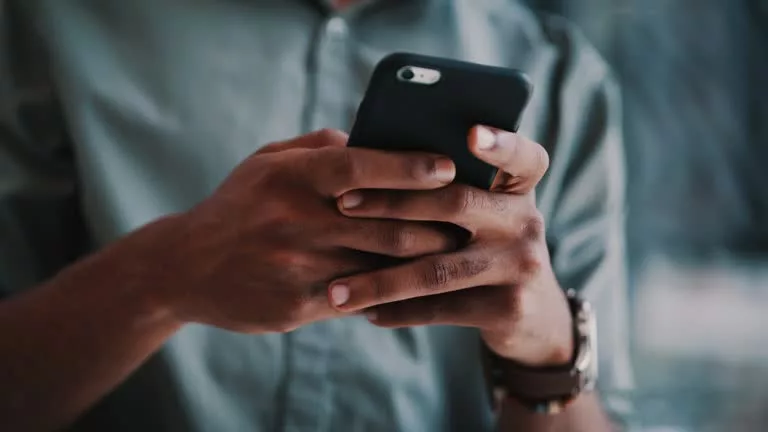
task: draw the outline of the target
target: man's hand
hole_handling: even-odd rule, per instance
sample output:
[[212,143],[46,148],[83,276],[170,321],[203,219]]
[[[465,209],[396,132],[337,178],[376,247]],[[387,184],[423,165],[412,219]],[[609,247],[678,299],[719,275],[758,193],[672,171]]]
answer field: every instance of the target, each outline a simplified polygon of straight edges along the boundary
[[470,134],[470,149],[479,158],[501,169],[491,192],[457,184],[433,190],[413,191],[349,190],[337,201],[342,214],[357,219],[447,222],[462,227],[472,235],[468,245],[459,251],[428,256],[394,267],[338,279],[329,286],[329,301],[342,312],[367,311],[373,324],[386,327],[444,324],[478,327],[487,344],[501,356],[533,366],[557,365],[569,362],[572,352],[571,318],[566,299],[553,274],[544,235],[544,222],[535,205],[534,188],[548,168],[548,155],[540,145],[515,134],[475,127]]
[[417,153],[401,154],[345,147],[347,136],[341,132],[321,131],[289,141],[271,145],[245,160],[212,196],[182,217],[182,229],[167,256],[180,257],[166,272],[167,287],[159,296],[181,322],[197,322],[243,332],[289,331],[307,323],[340,315],[338,311],[329,306],[324,293],[327,283],[335,278],[379,267],[383,256],[411,258],[455,249],[453,239],[436,228],[422,222],[347,218],[336,211],[335,199],[354,189],[427,190],[442,187],[452,181],[455,171],[453,163],[445,157]]
[[344,133],[325,131],[268,146],[241,163],[211,196],[190,211],[155,220],[72,265],[38,287],[0,303],[0,430],[57,430],[63,428],[119,384],[186,323],[198,322],[246,332],[286,331],[316,320],[340,314],[326,302],[325,289],[331,279],[381,266],[387,257],[410,258],[453,250],[455,241],[431,225],[411,221],[350,219],[337,213],[335,200],[344,193],[357,188],[429,189],[442,187],[453,179],[455,168],[447,158],[423,154],[399,154],[347,148]]

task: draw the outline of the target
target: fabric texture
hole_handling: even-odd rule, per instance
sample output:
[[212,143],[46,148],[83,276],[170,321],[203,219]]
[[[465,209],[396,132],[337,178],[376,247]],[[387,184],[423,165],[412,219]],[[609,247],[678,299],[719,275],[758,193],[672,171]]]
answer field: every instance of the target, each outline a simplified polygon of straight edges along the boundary
[[[291,0],[131,0],[2,0],[0,90],[0,291],[5,297],[33,287],[88,250],[95,250],[160,216],[185,210],[209,194],[236,164],[264,144],[328,126],[348,131],[376,61],[393,51],[407,51],[522,69],[529,73],[536,90],[519,131],[547,146],[553,163],[536,194],[546,220],[553,262],[562,286],[580,289],[596,306],[600,319],[600,390],[608,408],[619,417],[628,414],[627,393],[633,387],[627,345],[623,212],[624,170],[618,93],[607,67],[584,39],[562,20],[535,15],[510,0],[428,0],[365,2],[336,14],[324,2]],[[139,370],[82,418],[72,430],[147,431],[478,431],[494,429],[481,368],[476,330],[438,326],[385,331],[357,317],[314,324],[285,335],[243,335],[194,324],[184,328]]]

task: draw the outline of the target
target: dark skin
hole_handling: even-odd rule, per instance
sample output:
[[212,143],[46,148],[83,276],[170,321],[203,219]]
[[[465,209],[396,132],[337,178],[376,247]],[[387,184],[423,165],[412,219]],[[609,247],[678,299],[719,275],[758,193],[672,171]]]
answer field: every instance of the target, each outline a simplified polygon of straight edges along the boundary
[[[560,366],[569,362],[573,353],[572,323],[566,300],[552,268],[546,243],[544,222],[535,206],[535,188],[548,167],[548,155],[542,146],[519,135],[477,126],[469,133],[469,148],[475,156],[499,168],[500,172],[490,192],[458,184],[452,184],[436,190],[414,191],[355,191],[345,194],[339,201],[339,210],[350,217],[445,222],[462,227],[471,234],[469,244],[460,250],[420,258],[399,266],[343,278],[330,284],[329,301],[344,312],[366,311],[373,324],[391,328],[438,324],[474,327],[479,329],[486,344],[498,355],[532,367]],[[539,416],[512,400],[504,400],[498,430],[503,431],[607,431],[613,429],[596,396],[588,394],[579,397],[559,416]]]
[[[51,430],[67,425],[125,379],[178,330],[188,323],[201,323],[246,333],[287,332],[304,324],[363,311],[375,311],[374,324],[392,327],[443,322],[480,328],[487,344],[501,355],[533,365],[563,363],[571,349],[569,313],[548,261],[541,223],[530,192],[546,166],[541,146],[511,134],[498,133],[494,150],[479,152],[476,133],[469,146],[481,157],[516,175],[502,175],[499,192],[484,192],[450,184],[456,171],[452,163],[441,156],[409,153],[400,154],[345,147],[345,133],[322,131],[266,147],[243,162],[210,197],[189,211],[155,221],[68,268],[44,284],[0,304],[0,430]],[[536,416],[508,402],[501,424],[511,416],[517,425],[531,423],[531,430],[609,430],[595,397],[583,396],[562,415],[551,418]],[[444,218],[474,232],[470,245],[458,251],[451,235],[420,221]],[[348,302],[339,307],[329,300],[329,286],[344,282],[350,289]],[[390,269],[375,269],[370,259],[371,253],[409,261]],[[355,211],[337,208],[356,190],[364,196]],[[436,204],[446,211],[438,215],[428,208]],[[394,219],[372,219],[375,212]],[[402,194],[383,194],[383,190],[402,190]]]
[[[385,217],[448,222],[467,228],[472,235],[470,248],[443,256],[440,263],[433,257],[393,269],[384,270],[356,278],[339,280],[329,288],[329,301],[341,310],[358,310],[381,303],[386,305],[368,309],[369,318],[374,324],[393,328],[412,325],[447,324],[478,327],[490,348],[503,357],[533,366],[559,365],[569,361],[573,346],[570,330],[571,323],[562,293],[552,269],[544,236],[544,224],[535,208],[534,188],[548,167],[548,156],[541,146],[522,137],[502,132],[496,138],[493,152],[478,149],[478,128],[470,133],[469,146],[476,156],[501,169],[491,194],[457,185],[432,194],[358,193],[350,202],[360,204],[353,207],[345,206],[343,197],[339,203],[340,211],[352,217]],[[615,430],[594,394],[580,395],[558,416],[537,416],[511,399],[504,401],[498,425],[498,431],[607,431]],[[340,305],[334,299],[334,285],[343,285],[341,299],[348,299]],[[339,10],[360,0],[335,0],[331,3]],[[465,290],[480,285],[492,285],[482,290]],[[483,208],[474,215],[471,207]],[[513,213],[519,217],[514,221],[510,220]],[[532,315],[540,319],[524,319]]]
[[416,190],[442,187],[453,180],[453,163],[442,156],[386,153],[345,147],[347,135],[333,131],[321,131],[281,143],[270,145],[243,161],[211,196],[189,211],[157,220],[68,268],[44,284],[0,304],[0,430],[52,430],[68,424],[116,386],[186,323],[200,323],[246,333],[286,332],[308,323],[346,315],[330,306],[325,291],[328,281],[344,276],[374,269],[371,253],[401,259],[453,250],[455,242],[447,234],[422,223],[353,219],[340,214],[333,201],[350,190],[383,188]]
[[[527,364],[545,366],[565,364],[571,359],[572,347],[569,332],[570,318],[566,303],[549,264],[544,235],[544,221],[535,206],[534,187],[548,167],[548,157],[541,146],[515,135],[477,127],[470,133],[469,148],[478,157],[500,168],[502,172],[490,192],[455,183],[434,191],[351,191],[339,200],[339,210],[350,217],[420,221],[437,221],[460,226],[470,233],[469,243],[460,250],[415,260],[403,265],[336,281],[331,286],[331,302],[335,290],[346,290],[350,299],[338,306],[340,310],[351,312],[367,310],[373,323],[386,327],[396,327],[433,324],[468,326],[480,329],[487,344],[499,354]],[[544,309],[549,312],[531,316],[530,311]],[[491,148],[481,148],[483,140],[490,142]]]
[[[215,193],[191,210],[157,220],[75,264],[48,281],[0,305],[0,430],[56,430],[70,423],[118,385],[187,323],[202,323],[244,333],[286,332],[311,322],[365,312],[375,326],[398,327],[440,323],[476,327],[489,347],[502,356],[534,367],[567,363],[572,349],[570,313],[550,265],[541,217],[535,208],[533,190],[547,168],[547,155],[541,146],[517,135],[475,128],[469,138],[471,151],[503,171],[491,193],[451,184],[455,171],[452,162],[435,155],[386,153],[345,147],[346,134],[325,130],[265,147],[238,166]],[[559,416],[537,416],[511,400],[505,401],[498,426],[500,431],[606,431],[612,428],[594,395],[582,395]],[[431,225],[436,220],[461,226],[472,234],[468,246],[457,250],[454,237]],[[382,255],[405,264],[379,269]],[[338,0],[335,5],[342,8],[355,0]]]

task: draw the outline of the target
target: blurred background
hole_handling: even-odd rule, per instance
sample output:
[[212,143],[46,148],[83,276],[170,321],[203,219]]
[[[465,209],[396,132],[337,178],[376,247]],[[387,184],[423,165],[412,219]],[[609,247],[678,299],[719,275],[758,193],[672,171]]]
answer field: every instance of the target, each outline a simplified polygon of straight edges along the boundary
[[562,15],[575,22],[611,63],[622,85],[629,175],[628,231],[633,302],[635,364],[640,397],[637,411],[647,431],[768,431],[768,344],[768,264],[768,98],[768,0],[526,0],[533,8]]

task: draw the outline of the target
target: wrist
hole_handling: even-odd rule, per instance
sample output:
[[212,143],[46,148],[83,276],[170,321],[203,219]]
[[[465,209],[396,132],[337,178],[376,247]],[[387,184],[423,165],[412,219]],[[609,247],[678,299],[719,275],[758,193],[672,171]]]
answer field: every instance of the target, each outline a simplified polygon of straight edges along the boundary
[[186,323],[178,312],[181,296],[178,287],[186,284],[179,279],[185,274],[180,258],[185,235],[183,218],[179,215],[168,215],[149,223],[107,248],[101,256],[110,263],[104,267],[110,268],[110,277],[121,282],[127,295],[136,308],[138,313],[147,320],[161,322],[165,325],[180,327]]
[[162,278],[156,268],[163,267],[161,247],[165,222],[158,221],[136,231],[65,268],[61,272],[27,295],[18,296],[17,301],[40,302],[56,305],[60,312],[86,320],[93,316],[99,316],[101,327],[120,326],[126,330],[146,332],[150,334],[171,334],[183,325],[173,314],[169,296],[164,294]]
[[549,319],[549,333],[546,337],[538,358],[528,366],[536,367],[558,367],[570,365],[574,359],[575,349],[575,340],[573,315],[566,296],[562,289],[558,286],[552,296],[553,298],[550,308]]
[[500,399],[511,397],[536,412],[549,413],[556,413],[573,401],[583,392],[591,391],[594,387],[597,376],[597,340],[595,316],[590,305],[573,290],[568,290],[567,299],[572,318],[572,337],[575,347],[570,361],[566,365],[542,366],[538,365],[532,367],[500,356],[486,346],[486,368],[491,389],[499,397],[491,399],[497,403]]
[[485,331],[483,334],[486,344],[492,352],[501,357],[523,366],[534,368],[545,368],[566,366],[572,362],[575,348],[574,333],[574,324],[570,306],[566,295],[558,285],[553,285],[544,295],[539,288],[535,294],[538,298],[535,302],[540,305],[535,308],[540,312],[527,316],[526,320],[501,331]]

